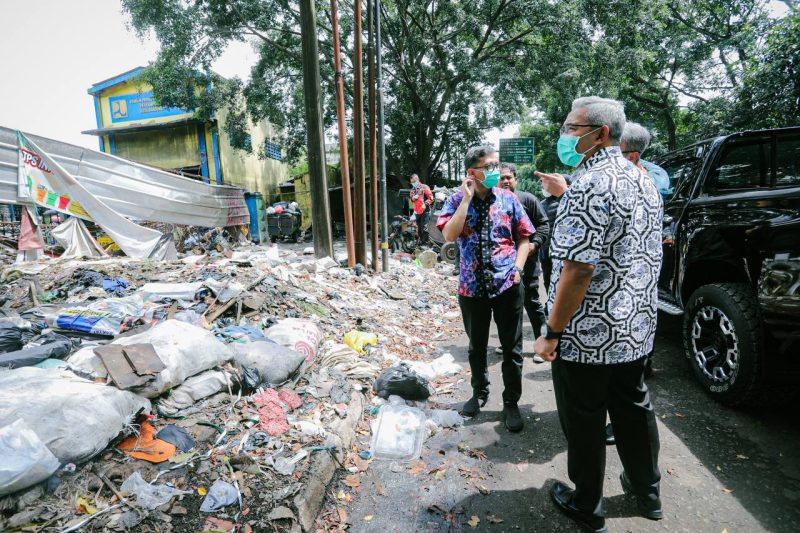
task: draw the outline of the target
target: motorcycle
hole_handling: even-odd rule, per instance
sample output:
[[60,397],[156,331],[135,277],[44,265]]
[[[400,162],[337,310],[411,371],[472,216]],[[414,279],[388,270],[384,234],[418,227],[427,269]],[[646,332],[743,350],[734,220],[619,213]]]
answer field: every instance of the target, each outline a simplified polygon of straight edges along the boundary
[[398,214],[391,223],[388,239],[390,249],[393,253],[400,251],[408,253],[413,253],[417,247],[418,241],[417,227],[415,222],[409,218]]

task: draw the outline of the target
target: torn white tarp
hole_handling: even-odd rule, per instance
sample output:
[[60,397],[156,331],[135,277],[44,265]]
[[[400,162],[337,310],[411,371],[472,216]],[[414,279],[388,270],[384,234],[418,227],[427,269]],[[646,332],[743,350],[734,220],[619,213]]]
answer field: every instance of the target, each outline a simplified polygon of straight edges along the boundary
[[18,196],[20,200],[38,204],[74,216],[94,221],[112,238],[129,257],[161,259],[173,259],[177,257],[176,251],[169,235],[164,235],[157,231],[140,226],[115,212],[90,193],[80,184],[69,173],[22,133],[17,131],[19,150],[18,181]]
[[71,217],[65,222],[51,230],[51,235],[65,250],[60,258],[85,257],[103,257],[108,255],[89,232],[82,221],[76,217]]

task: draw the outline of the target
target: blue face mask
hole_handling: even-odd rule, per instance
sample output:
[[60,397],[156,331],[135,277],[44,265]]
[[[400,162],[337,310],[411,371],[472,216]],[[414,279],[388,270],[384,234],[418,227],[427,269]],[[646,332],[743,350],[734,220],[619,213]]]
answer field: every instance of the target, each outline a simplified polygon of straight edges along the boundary
[[594,147],[591,147],[583,152],[577,152],[576,147],[581,138],[594,132],[601,128],[597,128],[579,137],[563,134],[559,138],[557,145],[557,154],[561,162],[565,165],[572,167],[577,167],[583,159],[584,155]]
[[484,170],[484,180],[480,183],[487,188],[492,188],[496,186],[499,182],[500,174],[500,170],[493,170],[495,171],[485,172]]

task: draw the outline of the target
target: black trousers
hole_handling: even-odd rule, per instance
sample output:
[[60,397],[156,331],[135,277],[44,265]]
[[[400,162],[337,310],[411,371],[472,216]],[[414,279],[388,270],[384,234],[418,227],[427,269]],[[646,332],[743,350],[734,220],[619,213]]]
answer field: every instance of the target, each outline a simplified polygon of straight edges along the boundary
[[540,257],[541,267],[545,291],[549,296],[550,284],[551,280],[552,262],[549,256],[544,254],[540,253]]
[[524,306],[534,333],[534,339],[538,338],[541,334],[542,327],[545,323],[545,316],[544,307],[539,298],[539,287],[538,262],[534,256],[526,262],[523,273],[522,282],[524,289]]
[[429,238],[428,231],[428,223],[430,215],[430,209],[428,208],[421,214],[416,214],[416,220],[418,235],[418,237],[420,244],[424,244],[428,242]]
[[564,361],[557,357],[552,364],[554,389],[560,422],[568,443],[568,474],[575,487],[575,504],[580,510],[603,517],[602,500],[606,455],[605,435],[606,413],[610,415],[615,434],[617,450],[626,474],[636,494],[643,498],[654,499],[659,498],[660,474],[657,463],[660,446],[655,414],[644,379],[645,357],[633,362],[613,365],[595,365]]
[[523,288],[520,284],[513,286],[496,297],[492,298],[469,297],[459,296],[459,303],[466,332],[469,338],[469,362],[472,376],[471,383],[474,394],[481,398],[487,398],[489,393],[489,377],[487,359],[487,349],[492,315],[495,322],[503,352],[502,374],[504,385],[503,402],[516,404],[521,396],[522,368],[523,364],[522,349],[522,330]]

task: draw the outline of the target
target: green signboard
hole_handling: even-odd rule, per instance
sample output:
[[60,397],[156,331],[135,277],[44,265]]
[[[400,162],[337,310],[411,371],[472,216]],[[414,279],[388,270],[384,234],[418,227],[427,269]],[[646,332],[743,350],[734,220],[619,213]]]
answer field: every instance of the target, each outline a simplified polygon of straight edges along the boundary
[[528,164],[534,162],[534,138],[509,138],[507,139],[500,139],[500,161],[505,162],[519,164]]

